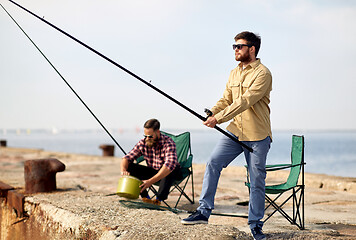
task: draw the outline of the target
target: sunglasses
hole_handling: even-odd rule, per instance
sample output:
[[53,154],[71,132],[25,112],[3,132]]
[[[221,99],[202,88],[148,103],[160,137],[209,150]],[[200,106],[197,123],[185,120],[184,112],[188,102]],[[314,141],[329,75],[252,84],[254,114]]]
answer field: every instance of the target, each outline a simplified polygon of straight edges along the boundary
[[245,46],[250,47],[252,47],[252,45],[246,44],[234,44],[232,46],[234,51],[235,50],[237,49],[240,50]]
[[152,139],[154,137],[151,135],[142,135],[146,138]]

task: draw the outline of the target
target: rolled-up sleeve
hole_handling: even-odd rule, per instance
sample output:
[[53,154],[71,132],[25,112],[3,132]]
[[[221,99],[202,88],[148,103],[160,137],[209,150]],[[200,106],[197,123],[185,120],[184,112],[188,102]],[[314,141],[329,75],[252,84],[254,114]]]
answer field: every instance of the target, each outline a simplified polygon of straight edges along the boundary
[[138,142],[130,152],[126,155],[123,157],[126,159],[130,162],[132,162],[138,158],[143,155],[142,150],[142,149],[144,145],[144,144],[143,140],[142,140]]

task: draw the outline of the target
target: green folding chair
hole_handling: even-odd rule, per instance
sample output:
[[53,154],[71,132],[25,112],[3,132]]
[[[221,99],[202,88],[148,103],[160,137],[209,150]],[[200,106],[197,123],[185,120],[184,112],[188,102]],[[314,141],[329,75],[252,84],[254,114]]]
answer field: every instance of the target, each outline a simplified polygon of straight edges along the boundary
[[[194,204],[194,194],[193,171],[192,164],[193,156],[191,152],[190,135],[189,131],[178,135],[175,135],[161,131],[161,133],[168,136],[172,138],[176,145],[177,156],[181,169],[182,174],[179,179],[177,179],[174,181],[170,190],[170,193],[176,190],[179,192],[179,196],[174,207],[175,209],[183,196],[192,204]],[[185,193],[185,189],[188,183],[189,179],[191,180],[192,197],[191,198]],[[157,191],[153,185],[149,188],[154,193],[153,198],[157,193]],[[142,156],[136,160],[138,163],[142,162],[144,159]],[[169,207],[166,201],[162,201]],[[158,186],[159,182],[153,184]]]
[[[305,225],[304,218],[304,191],[305,187],[304,180],[304,136],[300,136],[292,135],[291,164],[266,165],[266,169],[267,173],[270,171],[274,171],[291,168],[286,182],[280,184],[272,185],[266,185],[265,190],[265,198],[268,204],[265,208],[266,211],[270,206],[274,207],[274,211],[265,218],[264,221],[265,222],[277,211],[290,222],[290,223],[299,227],[299,229],[303,230]],[[293,202],[293,211],[290,215],[282,208],[291,198]],[[279,199],[286,192],[287,198],[281,203],[277,203],[277,199]],[[247,182],[244,184],[250,189],[249,174],[247,170]],[[298,185],[298,181],[300,174],[302,171],[301,178],[301,183]],[[269,195],[273,195],[278,194],[273,200]]]

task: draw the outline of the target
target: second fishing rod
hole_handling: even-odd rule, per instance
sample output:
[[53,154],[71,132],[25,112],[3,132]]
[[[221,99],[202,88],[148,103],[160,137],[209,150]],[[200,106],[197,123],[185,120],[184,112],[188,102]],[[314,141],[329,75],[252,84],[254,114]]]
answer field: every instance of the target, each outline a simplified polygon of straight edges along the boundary
[[[154,90],[158,92],[167,98],[186,110],[203,121],[205,121],[207,117],[204,117],[186,106],[161,90],[151,84],[142,78],[130,71],[114,61],[88,45],[71,35],[44,19],[27,9],[15,2],[11,0],[8,0],[12,3],[30,14],[60,32],[73,40],[106,60],[127,73],[140,81]],[[220,132],[221,133],[228,137],[248,150],[248,151],[253,152],[252,148],[251,148],[237,139],[237,138],[233,136],[216,125],[214,128]]]

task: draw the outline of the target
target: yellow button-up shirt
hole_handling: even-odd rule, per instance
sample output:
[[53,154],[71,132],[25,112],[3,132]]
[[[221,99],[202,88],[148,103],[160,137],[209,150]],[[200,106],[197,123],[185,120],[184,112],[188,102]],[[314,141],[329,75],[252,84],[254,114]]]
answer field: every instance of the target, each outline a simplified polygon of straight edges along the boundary
[[236,68],[231,71],[223,96],[211,110],[219,124],[233,119],[233,121],[228,125],[227,130],[231,132],[238,137],[240,141],[257,141],[265,139],[268,135],[272,138],[270,119],[270,109],[268,105],[270,102],[270,92],[272,89],[272,76],[270,71],[258,59],[251,63],[243,69],[241,62]]

